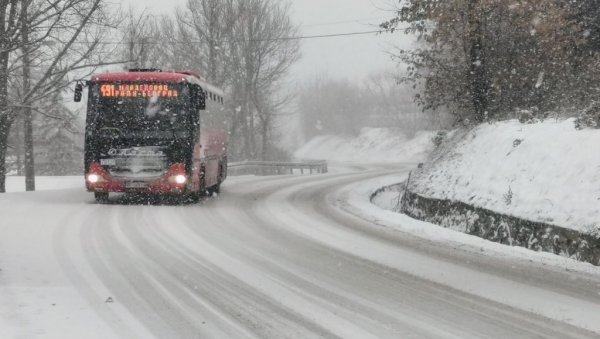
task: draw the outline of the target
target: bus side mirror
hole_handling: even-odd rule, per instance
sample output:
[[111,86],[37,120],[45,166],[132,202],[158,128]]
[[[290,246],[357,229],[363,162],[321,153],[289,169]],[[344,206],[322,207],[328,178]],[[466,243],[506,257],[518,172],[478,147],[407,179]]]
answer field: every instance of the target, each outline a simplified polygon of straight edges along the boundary
[[81,83],[77,83],[75,87],[74,97],[74,101],[76,102],[80,102],[82,98],[83,85]]

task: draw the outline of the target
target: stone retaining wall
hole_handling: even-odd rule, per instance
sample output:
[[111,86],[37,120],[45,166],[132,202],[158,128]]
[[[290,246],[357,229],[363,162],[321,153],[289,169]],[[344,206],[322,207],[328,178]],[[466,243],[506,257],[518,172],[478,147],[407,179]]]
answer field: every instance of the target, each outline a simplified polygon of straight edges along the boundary
[[405,190],[399,206],[399,211],[413,218],[432,223],[486,239],[508,245],[524,247],[532,250],[549,252],[587,262],[600,267],[600,234],[594,235],[584,234],[574,230],[554,225],[521,219],[513,216],[501,214],[485,209],[472,206],[462,202],[430,198]]

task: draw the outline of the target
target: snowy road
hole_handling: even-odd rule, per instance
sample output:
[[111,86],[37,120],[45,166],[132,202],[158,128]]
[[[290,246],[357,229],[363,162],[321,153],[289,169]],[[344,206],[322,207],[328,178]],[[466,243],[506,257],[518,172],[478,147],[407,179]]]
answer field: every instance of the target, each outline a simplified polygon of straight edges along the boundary
[[353,214],[343,188],[364,180],[399,173],[385,168],[364,169],[359,166],[328,175],[296,177],[233,177],[225,183],[221,197],[190,206],[95,205],[90,194],[78,189],[0,195],[0,338],[19,338],[246,338],[529,338],[534,337],[591,338],[600,336],[600,274],[577,272],[509,258],[494,258],[480,253],[422,239],[362,219]]

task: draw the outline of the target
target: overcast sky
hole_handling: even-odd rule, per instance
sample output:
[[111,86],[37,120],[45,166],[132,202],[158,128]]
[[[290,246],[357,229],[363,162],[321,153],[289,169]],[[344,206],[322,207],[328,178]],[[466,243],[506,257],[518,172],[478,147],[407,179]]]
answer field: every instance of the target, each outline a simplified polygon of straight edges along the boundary
[[[359,80],[370,73],[394,69],[394,64],[385,52],[395,45],[408,45],[409,39],[399,33],[393,34],[351,36],[302,40],[301,47],[302,58],[292,70],[292,78],[299,81],[313,78],[321,74],[326,74],[332,77],[342,77],[352,80]],[[389,10],[396,0],[292,0],[292,20],[299,25],[303,36],[314,35],[346,33],[376,30],[376,25],[393,15]],[[124,4],[131,4],[138,8],[146,7],[154,13],[169,13],[176,6],[183,6],[187,0],[124,0]]]

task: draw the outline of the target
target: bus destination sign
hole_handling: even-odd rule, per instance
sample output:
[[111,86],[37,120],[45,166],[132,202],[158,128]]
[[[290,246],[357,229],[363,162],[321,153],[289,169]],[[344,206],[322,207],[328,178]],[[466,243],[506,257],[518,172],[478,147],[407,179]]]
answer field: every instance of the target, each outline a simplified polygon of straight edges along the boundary
[[180,92],[171,88],[166,84],[131,84],[127,85],[103,84],[100,88],[100,93],[102,97],[138,97],[142,98],[147,97],[178,97]]

